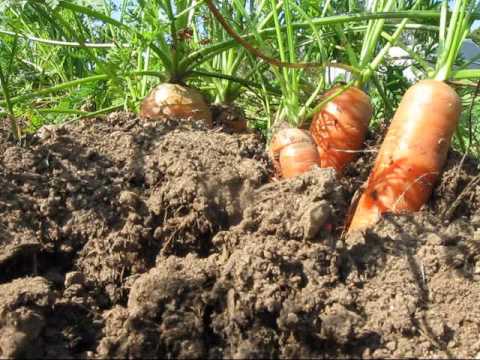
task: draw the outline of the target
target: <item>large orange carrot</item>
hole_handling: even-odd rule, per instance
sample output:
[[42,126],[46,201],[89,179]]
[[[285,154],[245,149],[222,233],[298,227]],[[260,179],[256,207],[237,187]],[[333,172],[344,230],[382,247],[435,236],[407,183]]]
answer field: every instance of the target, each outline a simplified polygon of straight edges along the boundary
[[[341,173],[346,165],[352,161],[358,150],[362,147],[368,127],[373,111],[369,96],[357,87],[351,87],[326,104],[318,113],[314,114],[310,129],[312,135],[318,146],[318,151],[321,159],[320,163],[321,167],[332,167],[336,169],[338,173]],[[339,89],[334,89],[326,93],[325,97],[330,96]]]
[[295,128],[287,128],[279,131],[273,136],[270,147],[270,155],[274,164],[275,169],[278,175],[285,178],[293,177],[305,173],[314,166],[319,166],[320,160],[315,142],[307,131]]
[[158,120],[169,118],[187,118],[195,120],[203,120],[208,127],[212,126],[212,116],[208,106],[203,97],[199,92],[194,89],[171,83],[163,83],[154,88],[141,104],[140,109],[140,117],[145,119]]
[[376,222],[380,217],[382,213],[389,212],[397,213],[418,211],[431,195],[432,189],[444,165],[452,137],[461,113],[461,103],[458,95],[452,88],[442,81],[434,80],[423,80],[411,87],[405,94],[393,119],[383,143],[379,151],[376,161],[363,193],[360,198],[349,227],[349,232],[365,229]]

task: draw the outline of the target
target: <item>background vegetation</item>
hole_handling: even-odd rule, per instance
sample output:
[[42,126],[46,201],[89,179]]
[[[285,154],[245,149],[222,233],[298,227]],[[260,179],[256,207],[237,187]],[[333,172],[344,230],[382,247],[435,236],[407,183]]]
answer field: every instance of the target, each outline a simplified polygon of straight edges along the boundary
[[[267,131],[277,119],[285,119],[294,124],[307,122],[322,93],[336,83],[369,74],[361,84],[372,97],[375,107],[373,130],[391,117],[402,95],[414,80],[407,73],[423,78],[436,60],[442,24],[441,8],[448,6],[447,2],[436,0],[334,0],[227,0],[206,1],[195,0],[0,0],[0,117],[10,121],[17,120],[23,133],[34,131],[45,124],[76,120],[121,109],[137,111],[139,103],[156,83],[166,81],[183,82],[202,90],[210,101],[237,105],[244,109],[251,126]],[[467,70],[475,60],[458,57],[453,78],[466,109],[453,144],[461,150],[480,155],[480,105],[471,101],[475,96],[478,71]],[[233,31],[259,53],[254,53],[225,30],[207,4],[212,2]],[[400,59],[391,57],[388,47],[404,50]],[[469,9],[476,18],[478,4],[471,0]],[[479,31],[473,31],[468,36],[478,43]],[[299,66],[278,66],[275,61]],[[368,66],[378,60],[373,72]]]

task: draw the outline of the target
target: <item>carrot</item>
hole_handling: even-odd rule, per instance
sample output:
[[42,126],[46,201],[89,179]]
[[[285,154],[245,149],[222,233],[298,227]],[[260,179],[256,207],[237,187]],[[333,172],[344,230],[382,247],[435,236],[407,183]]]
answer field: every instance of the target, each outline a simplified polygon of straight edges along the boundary
[[[336,169],[338,173],[341,173],[347,164],[353,160],[356,152],[362,147],[368,127],[373,111],[369,96],[357,87],[351,87],[326,104],[321,110],[314,114],[310,129],[312,135],[318,147],[318,151],[321,159],[320,164],[321,167],[332,167]],[[335,88],[324,95],[326,97],[330,96],[339,90]]]
[[287,128],[279,131],[273,136],[270,147],[270,155],[274,164],[275,169],[279,177],[290,178],[304,173],[308,171],[313,167],[319,165],[320,161],[319,155],[314,141],[307,131],[295,128]]
[[392,121],[384,141],[377,156],[374,166],[363,193],[360,198],[349,227],[349,232],[365,229],[376,222],[384,212],[389,212],[397,213],[418,211],[431,195],[432,189],[445,163],[450,143],[461,113],[461,101],[455,90],[442,81],[436,80],[423,80],[414,85],[405,93]]
[[[385,18],[369,21],[363,40],[362,48],[358,56],[343,33],[341,28],[337,25],[337,30],[345,46],[346,52],[350,62],[352,75],[357,78],[341,88],[335,88],[325,94],[325,98],[313,111],[313,118],[310,130],[317,144],[321,160],[321,167],[334,167],[340,176],[346,165],[352,161],[362,146],[373,112],[373,107],[369,97],[361,88],[371,79],[376,77],[374,73],[383,61],[389,50],[399,38],[409,19],[403,19],[398,25],[394,33],[389,38],[388,42],[375,55],[375,51],[379,46],[381,34],[385,35],[383,29]],[[374,1],[370,8],[371,13],[394,11],[395,1]],[[420,6],[422,0],[416,0],[412,6],[412,10]],[[384,92],[379,81],[374,82],[380,93]]]
[[212,116],[208,106],[203,97],[199,92],[194,89],[171,83],[163,83],[154,88],[150,93],[143,101],[140,106],[140,117],[145,119],[158,120],[169,118],[188,118],[194,120],[203,120],[210,128],[212,125]]
[[439,27],[439,51],[435,70],[429,72],[430,79],[418,82],[406,92],[396,112],[378,155],[371,174],[366,184],[365,190],[360,197],[348,230],[349,233],[367,228],[377,221],[384,212],[398,213],[418,211],[428,199],[444,165],[452,137],[461,115],[461,101],[456,92],[444,82],[452,76],[452,69],[464,40],[468,34],[474,19],[471,15],[475,11],[476,2],[468,0],[455,0],[448,23],[449,2],[444,1],[441,6],[442,20]]

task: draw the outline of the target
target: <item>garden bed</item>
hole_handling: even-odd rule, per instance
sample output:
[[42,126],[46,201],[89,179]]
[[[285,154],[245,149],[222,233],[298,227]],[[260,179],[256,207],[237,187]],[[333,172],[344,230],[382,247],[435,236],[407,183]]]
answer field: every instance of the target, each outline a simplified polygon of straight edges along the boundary
[[429,204],[416,215],[388,216],[365,234],[342,238],[342,228],[352,196],[368,175],[373,153],[359,158],[340,182],[330,169],[317,169],[289,181],[271,182],[272,174],[262,138],[254,133],[236,134],[206,129],[199,123],[141,121],[131,114],[113,113],[104,120],[92,120],[41,129],[24,147],[15,146],[0,133],[0,345],[0,356],[51,357],[350,357],[476,357],[480,352],[480,308],[480,188],[477,184],[478,163],[451,153],[446,171]]

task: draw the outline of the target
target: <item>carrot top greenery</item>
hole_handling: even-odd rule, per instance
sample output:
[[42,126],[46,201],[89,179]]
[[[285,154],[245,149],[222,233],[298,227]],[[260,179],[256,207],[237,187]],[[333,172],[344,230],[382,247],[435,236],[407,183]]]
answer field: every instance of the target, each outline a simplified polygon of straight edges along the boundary
[[[472,97],[476,80],[480,75],[469,60],[462,57],[462,43],[476,29],[470,25],[479,17],[476,1],[454,2],[431,0],[375,0],[371,1],[245,0],[179,0],[105,0],[99,1],[62,0],[42,1],[35,0],[13,1],[0,1],[0,116],[9,119],[12,134],[17,138],[46,124],[100,115],[118,109],[138,111],[140,102],[157,83],[170,82],[194,87],[212,102],[236,104],[245,111],[251,127],[268,131],[276,121],[286,121],[294,126],[307,126],[315,115],[330,101],[353,85],[367,92],[374,108],[372,127],[391,116],[411,81],[404,78],[404,72],[421,73],[462,83],[461,95],[466,102]],[[476,139],[478,127],[474,124],[457,132],[456,145],[466,149],[467,138]],[[399,62],[391,56],[392,48],[402,50],[407,61]],[[338,90],[326,97],[322,95],[334,87]],[[473,113],[480,111],[475,104]],[[471,151],[478,151],[472,143]]]

